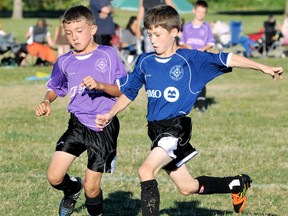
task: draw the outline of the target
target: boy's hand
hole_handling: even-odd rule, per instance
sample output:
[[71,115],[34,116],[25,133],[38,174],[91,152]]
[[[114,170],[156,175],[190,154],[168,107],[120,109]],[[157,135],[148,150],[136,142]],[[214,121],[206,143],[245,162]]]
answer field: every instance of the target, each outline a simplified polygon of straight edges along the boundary
[[277,74],[282,81],[283,76],[282,78],[283,72],[283,68],[281,67],[268,67],[270,66],[266,67],[262,70],[265,74],[272,76],[273,80],[276,81],[276,75],[277,77]]
[[92,76],[89,76],[85,77],[82,81],[84,82],[80,84],[80,86],[84,86],[90,90],[94,89],[101,90],[102,90],[103,86],[102,87],[102,83],[98,82],[91,77]]
[[47,116],[51,114],[51,107],[49,102],[44,100],[45,101],[43,101],[36,107],[35,112],[36,116],[41,116],[45,115]]
[[95,124],[96,122],[96,126],[101,132],[105,126],[110,122],[113,117],[114,116],[110,113],[106,113],[104,114],[98,114],[96,117]]

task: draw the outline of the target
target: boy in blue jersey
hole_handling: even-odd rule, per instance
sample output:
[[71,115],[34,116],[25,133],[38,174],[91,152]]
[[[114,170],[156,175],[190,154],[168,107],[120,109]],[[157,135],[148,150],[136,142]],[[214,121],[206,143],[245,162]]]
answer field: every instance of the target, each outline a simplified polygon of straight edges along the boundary
[[[51,77],[47,84],[47,91],[43,101],[37,106],[35,111],[37,116],[51,115],[51,103],[59,97],[63,97],[70,93],[70,102],[67,109],[71,116],[68,125],[67,129],[57,142],[55,150],[48,169],[47,178],[52,187],[63,192],[64,196],[61,201],[59,207],[59,216],[66,216],[71,215],[74,210],[77,201],[84,185],[85,197],[85,205],[90,216],[97,216],[102,215],[102,209],[103,201],[102,190],[100,186],[103,173],[110,173],[114,171],[116,161],[117,145],[117,140],[120,126],[117,118],[113,118],[109,125],[103,131],[99,131],[95,124],[95,116],[100,113],[105,113],[110,110],[116,101],[116,97],[121,95],[120,89],[116,83],[119,78],[125,76],[126,72],[124,66],[115,49],[109,46],[99,45],[94,42],[93,37],[97,30],[95,19],[91,11],[86,7],[80,5],[69,8],[65,11],[62,22],[67,38],[73,49],[58,58],[53,67]],[[85,179],[82,183],[81,177],[72,177],[67,173],[74,160],[87,150],[88,155],[87,164],[87,168],[85,172]]]
[[152,142],[152,150],[140,167],[138,171],[141,183],[141,197],[142,215],[159,215],[159,209],[160,197],[156,179],[156,175],[160,169],[164,169],[178,188],[181,194],[187,195],[195,193],[201,194],[232,193],[233,203],[235,212],[242,212],[246,204],[246,193],[252,181],[248,175],[242,174],[236,176],[220,177],[201,176],[193,178],[188,171],[185,163],[198,153],[189,142],[191,136],[192,126],[191,119],[187,116],[191,110],[198,95],[204,86],[215,77],[230,71],[232,67],[248,68],[261,71],[275,79],[278,74],[282,80],[283,69],[279,67],[272,67],[257,63],[242,56],[230,53],[221,53],[217,54],[185,49],[179,49],[176,44],[176,40],[180,27],[180,20],[177,11],[170,6],[165,5],[152,8],[145,17],[144,25],[148,33],[155,52],[145,53],[140,56],[133,72],[120,80],[122,94],[109,112],[105,114],[97,115],[96,124],[99,129],[104,129],[108,122],[118,113],[127,107],[136,97],[140,89],[144,84],[148,99],[148,109],[147,113],[148,127],[148,134]]

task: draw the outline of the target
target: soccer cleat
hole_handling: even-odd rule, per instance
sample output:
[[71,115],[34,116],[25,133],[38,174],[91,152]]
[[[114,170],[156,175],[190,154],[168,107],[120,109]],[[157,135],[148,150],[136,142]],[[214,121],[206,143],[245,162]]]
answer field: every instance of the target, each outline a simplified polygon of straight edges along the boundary
[[242,175],[239,175],[243,185],[243,189],[238,193],[232,193],[233,207],[234,205],[234,211],[237,213],[243,212],[244,208],[246,204],[246,199],[247,201],[246,195],[247,191],[250,186],[252,182],[252,180],[249,175],[244,174],[240,174]]
[[80,181],[81,183],[81,188],[77,193],[67,196],[65,194],[61,201],[59,207],[59,216],[69,216],[73,213],[77,200],[78,199],[83,188],[83,186],[82,179],[79,177],[75,177],[79,183]]

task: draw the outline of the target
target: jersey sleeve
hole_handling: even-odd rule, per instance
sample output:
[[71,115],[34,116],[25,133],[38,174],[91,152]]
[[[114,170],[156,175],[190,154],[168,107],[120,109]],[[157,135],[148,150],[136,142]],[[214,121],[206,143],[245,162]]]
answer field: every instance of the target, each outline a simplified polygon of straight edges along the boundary
[[228,67],[228,60],[230,53],[226,53],[222,52],[216,54],[214,53],[205,52],[197,51],[197,53],[195,56],[195,60],[198,73],[201,79],[204,83],[207,83],[218,76],[219,76],[225,73],[230,72],[232,71],[232,67]]
[[67,95],[68,91],[68,83],[67,78],[64,73],[60,70],[59,63],[59,61],[57,61],[54,65],[52,71],[50,80],[47,82],[47,86],[48,90],[53,90],[57,95],[61,97],[65,97]]
[[126,70],[122,61],[114,48],[113,49],[112,47],[113,51],[114,58],[113,58],[115,62],[115,78],[114,83],[116,83],[116,81],[127,74]]
[[212,30],[209,24],[210,23],[206,23],[207,29],[207,35],[208,33],[207,38],[207,44],[210,44],[214,46],[215,44],[215,39],[213,35]]
[[140,56],[137,61],[135,68],[132,73],[129,73],[124,77],[119,80],[120,82],[120,89],[123,94],[128,98],[133,101],[137,96],[139,91],[145,82],[145,76],[143,72],[141,71],[139,62],[141,61],[141,56]]

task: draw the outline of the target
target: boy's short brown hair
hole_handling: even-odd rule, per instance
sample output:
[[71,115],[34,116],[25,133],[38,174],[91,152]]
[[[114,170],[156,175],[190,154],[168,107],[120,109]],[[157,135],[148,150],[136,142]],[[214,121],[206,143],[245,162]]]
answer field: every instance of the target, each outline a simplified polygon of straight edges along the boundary
[[66,10],[63,16],[62,21],[63,24],[68,24],[72,22],[76,22],[84,19],[85,20],[86,20],[89,25],[96,25],[96,22],[94,17],[93,14],[90,9],[86,7],[81,5],[77,5],[77,6],[70,7],[70,8]]
[[144,26],[146,29],[150,29],[153,27],[157,27],[159,26],[165,29],[169,32],[173,29],[176,28],[179,32],[180,30],[180,18],[178,12],[172,7],[168,5],[159,5],[149,10],[145,16],[144,21]]

